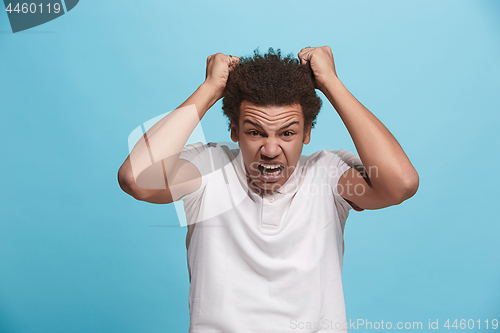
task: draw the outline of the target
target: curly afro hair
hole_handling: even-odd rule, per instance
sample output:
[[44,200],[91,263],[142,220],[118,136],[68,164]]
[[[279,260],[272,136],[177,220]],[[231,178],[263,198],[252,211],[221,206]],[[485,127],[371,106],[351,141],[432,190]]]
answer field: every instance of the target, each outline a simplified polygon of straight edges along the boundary
[[322,102],[315,92],[313,73],[309,65],[302,65],[292,54],[282,57],[281,50],[274,51],[273,47],[268,49],[268,53],[263,55],[259,53],[258,49],[254,50],[254,56],[242,57],[239,64],[229,75],[223,95],[223,103],[222,110],[232,124],[238,125],[241,103],[245,100],[255,105],[263,107],[300,104],[303,111],[305,127],[309,125],[314,127],[317,114],[321,108]]

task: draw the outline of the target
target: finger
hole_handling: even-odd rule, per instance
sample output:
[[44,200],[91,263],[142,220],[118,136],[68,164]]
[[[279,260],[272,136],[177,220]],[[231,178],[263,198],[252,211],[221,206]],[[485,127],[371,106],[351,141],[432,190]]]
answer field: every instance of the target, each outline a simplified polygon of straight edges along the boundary
[[215,57],[213,58],[217,58],[219,59],[227,57],[228,56],[220,52],[219,52],[213,55]]
[[231,56],[231,65],[235,65],[239,64],[240,60],[240,58],[235,56]]
[[303,49],[298,53],[298,57],[299,59],[301,64],[304,64],[305,61],[304,56],[304,49]]
[[235,56],[231,56],[229,66],[229,70],[231,71],[235,69],[239,64],[240,60],[240,58]]
[[313,47],[308,47],[310,46],[304,48],[303,47],[299,53],[300,54],[308,54],[314,51],[315,48]]
[[304,65],[308,63],[310,59],[310,52],[306,51],[302,50],[304,51],[299,52],[298,56],[300,61],[302,65]]

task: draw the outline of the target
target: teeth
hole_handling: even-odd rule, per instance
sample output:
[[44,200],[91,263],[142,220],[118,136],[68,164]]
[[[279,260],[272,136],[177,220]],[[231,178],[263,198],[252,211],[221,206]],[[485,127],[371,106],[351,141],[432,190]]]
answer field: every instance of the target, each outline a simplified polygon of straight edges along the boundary
[[277,175],[281,172],[283,168],[284,167],[279,164],[275,165],[266,165],[260,164],[261,169],[264,174],[267,175],[273,176]]
[[265,165],[261,164],[262,167],[269,170],[270,169],[274,169],[281,168],[281,165]]

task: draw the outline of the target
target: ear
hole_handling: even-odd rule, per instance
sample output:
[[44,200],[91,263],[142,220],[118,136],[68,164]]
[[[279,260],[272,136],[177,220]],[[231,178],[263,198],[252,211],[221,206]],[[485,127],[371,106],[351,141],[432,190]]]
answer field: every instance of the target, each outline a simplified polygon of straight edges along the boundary
[[230,125],[231,133],[231,135],[230,136],[232,141],[236,143],[237,141],[238,143],[238,131],[236,127],[232,122]]
[[303,144],[308,144],[310,141],[312,125],[312,123],[308,125],[307,125],[305,129],[304,135]]

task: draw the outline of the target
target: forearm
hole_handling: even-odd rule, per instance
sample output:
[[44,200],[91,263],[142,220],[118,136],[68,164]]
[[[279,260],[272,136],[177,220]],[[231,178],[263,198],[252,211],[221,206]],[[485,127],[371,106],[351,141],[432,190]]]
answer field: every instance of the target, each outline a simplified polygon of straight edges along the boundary
[[130,163],[127,165],[127,170],[119,170],[123,172],[133,173],[134,181],[147,168],[156,162],[163,161],[165,173],[167,180],[176,162],[189,137],[201,119],[210,107],[216,102],[219,97],[218,92],[205,82],[183,103],[177,108],[164,117],[148,130],[135,145],[129,156]]
[[361,159],[370,179],[373,189],[382,195],[405,199],[412,196],[415,192],[418,185],[418,175],[410,161],[397,141],[385,126],[351,94],[338,78],[333,76],[325,84],[322,90],[340,116],[351,136]]

